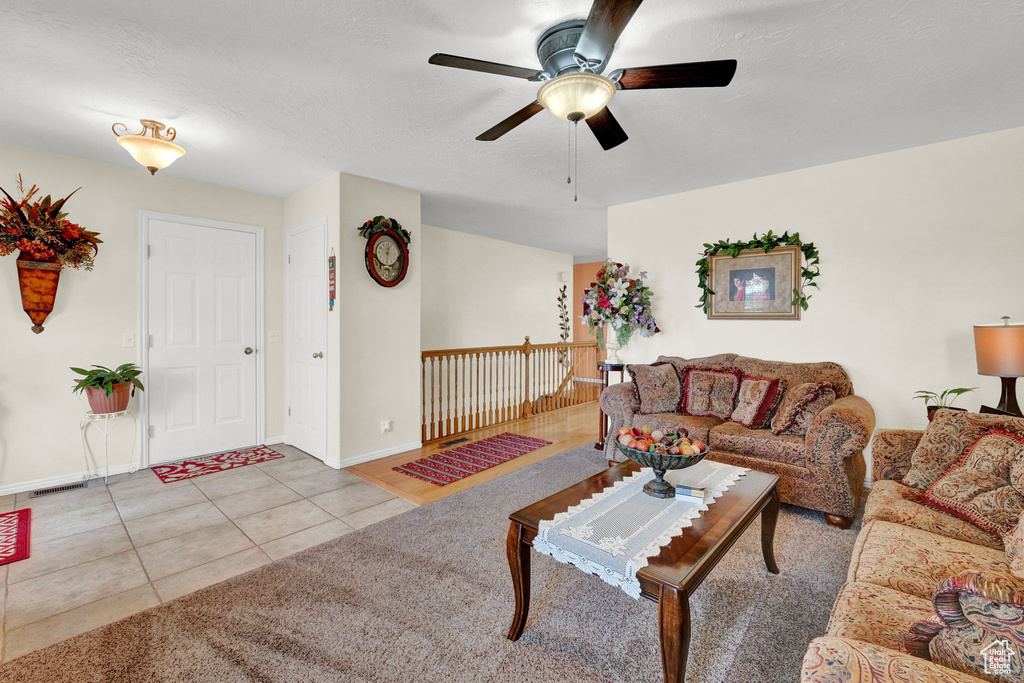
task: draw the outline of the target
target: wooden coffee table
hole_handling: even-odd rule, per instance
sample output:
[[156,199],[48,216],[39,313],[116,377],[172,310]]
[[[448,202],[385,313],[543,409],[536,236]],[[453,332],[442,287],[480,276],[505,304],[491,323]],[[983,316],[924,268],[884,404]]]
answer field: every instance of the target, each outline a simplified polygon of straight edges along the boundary
[[[761,546],[766,565],[771,574],[779,571],[774,555],[774,535],[779,507],[779,498],[776,488],[779,478],[765,473],[749,471],[673,540],[637,574],[643,597],[659,604],[659,633],[664,679],[667,683],[683,683],[690,636],[689,597],[757,516],[761,514]],[[509,515],[511,523],[507,540],[507,550],[515,594],[515,611],[508,638],[515,642],[523,632],[528,615],[530,595],[530,550],[541,520],[548,520],[640,469],[636,463],[628,461]]]

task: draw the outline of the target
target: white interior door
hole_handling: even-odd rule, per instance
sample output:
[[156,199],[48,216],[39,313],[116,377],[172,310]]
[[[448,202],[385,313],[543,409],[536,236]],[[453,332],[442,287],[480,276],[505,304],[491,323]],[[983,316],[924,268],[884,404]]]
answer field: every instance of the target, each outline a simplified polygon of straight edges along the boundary
[[322,220],[289,231],[287,238],[287,375],[288,409],[286,442],[322,460],[326,457],[327,382],[326,337],[328,297],[327,292],[326,222]]
[[146,397],[148,402],[150,465],[258,444],[258,383],[257,237],[256,233],[162,220],[148,220],[148,327],[149,341]]

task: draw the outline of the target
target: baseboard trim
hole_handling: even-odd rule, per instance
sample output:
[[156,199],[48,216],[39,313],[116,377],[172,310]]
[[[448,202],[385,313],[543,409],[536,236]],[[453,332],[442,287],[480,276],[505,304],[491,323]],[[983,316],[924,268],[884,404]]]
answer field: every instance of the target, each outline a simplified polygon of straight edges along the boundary
[[95,472],[81,472],[42,479],[34,480],[10,485],[0,486],[0,496],[13,494],[58,486],[101,478],[106,474],[110,476],[124,473],[129,471],[129,464],[110,467],[109,472],[102,470]]
[[422,447],[422,442],[416,441],[389,448],[371,452],[343,459],[329,459],[325,460],[325,464],[334,468],[339,469],[356,465],[381,458],[412,450],[417,449]]
[[266,437],[264,440],[264,445],[270,445],[281,444],[285,442],[286,436],[276,436],[274,437]]

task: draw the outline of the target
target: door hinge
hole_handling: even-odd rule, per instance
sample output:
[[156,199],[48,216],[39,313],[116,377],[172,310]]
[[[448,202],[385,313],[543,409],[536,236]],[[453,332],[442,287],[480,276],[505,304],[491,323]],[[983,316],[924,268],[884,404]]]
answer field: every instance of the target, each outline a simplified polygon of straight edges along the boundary
[[146,245],[146,252],[147,258],[151,258],[152,254],[152,246],[150,245]]
[[288,254],[288,263],[291,264],[292,260],[291,254]]
[[291,416],[291,408],[289,405],[288,410],[288,416]]
[[153,346],[153,335],[149,334],[148,336],[147,334],[147,348],[152,348]]
[[149,438],[154,438],[155,434],[155,426],[151,425],[148,428],[148,434]]

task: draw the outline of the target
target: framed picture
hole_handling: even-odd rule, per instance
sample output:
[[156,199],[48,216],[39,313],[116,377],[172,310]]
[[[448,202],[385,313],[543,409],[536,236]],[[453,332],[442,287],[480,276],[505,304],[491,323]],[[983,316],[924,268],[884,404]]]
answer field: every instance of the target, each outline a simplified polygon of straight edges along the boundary
[[708,319],[800,320],[801,306],[793,300],[799,297],[793,293],[801,289],[801,272],[802,252],[798,246],[782,246],[766,252],[760,249],[743,250],[735,258],[721,253],[710,256],[709,284],[714,293],[710,298]]

